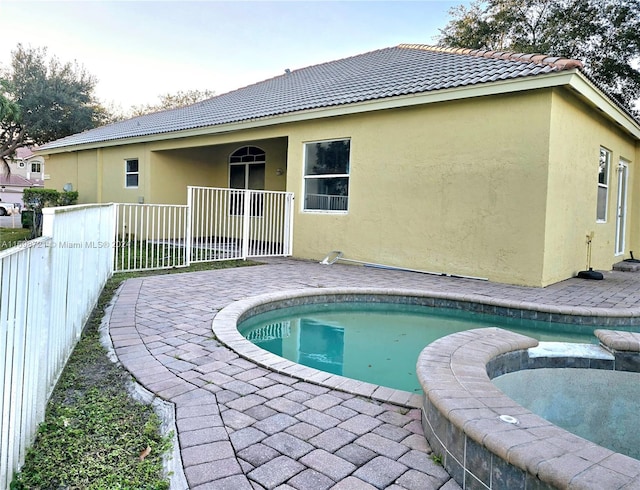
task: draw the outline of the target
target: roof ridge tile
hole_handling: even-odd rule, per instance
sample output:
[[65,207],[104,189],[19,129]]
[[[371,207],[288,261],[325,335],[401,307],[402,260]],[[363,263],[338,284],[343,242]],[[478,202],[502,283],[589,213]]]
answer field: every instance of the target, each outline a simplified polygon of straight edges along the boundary
[[560,71],[572,69],[583,69],[583,63],[579,60],[536,53],[529,54],[506,51],[499,51],[480,49],[449,47],[437,46],[422,44],[400,44],[397,48],[412,49],[419,49],[429,51],[456,54],[487,58],[491,58],[524,62],[531,62],[551,66]]

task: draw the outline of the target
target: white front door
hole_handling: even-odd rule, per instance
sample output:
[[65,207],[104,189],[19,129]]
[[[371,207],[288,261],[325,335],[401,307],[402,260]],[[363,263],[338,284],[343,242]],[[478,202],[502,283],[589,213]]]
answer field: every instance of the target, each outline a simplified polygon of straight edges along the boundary
[[617,202],[616,225],[616,230],[615,251],[616,255],[624,254],[625,250],[626,211],[627,199],[628,161],[620,160],[618,167],[618,195]]

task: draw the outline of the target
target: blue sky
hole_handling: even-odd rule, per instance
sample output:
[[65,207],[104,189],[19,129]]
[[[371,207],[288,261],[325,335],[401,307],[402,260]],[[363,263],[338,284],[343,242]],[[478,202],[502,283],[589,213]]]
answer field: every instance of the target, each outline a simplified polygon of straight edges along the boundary
[[232,1],[53,1],[1,0],[0,18],[19,20],[3,23],[0,51],[0,65],[7,66],[17,43],[33,47],[47,47],[49,53],[65,61],[76,60],[98,79],[96,94],[102,102],[127,111],[131,106],[157,102],[159,95],[189,89],[212,90],[219,94],[281,74],[287,68],[296,69],[402,43],[435,44],[439,29],[446,25],[450,7],[461,4],[469,5],[470,1]]

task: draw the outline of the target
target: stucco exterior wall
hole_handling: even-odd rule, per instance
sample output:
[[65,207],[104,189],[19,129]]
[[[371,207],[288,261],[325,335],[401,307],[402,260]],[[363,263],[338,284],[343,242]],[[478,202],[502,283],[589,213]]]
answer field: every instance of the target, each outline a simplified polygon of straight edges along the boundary
[[[32,180],[44,180],[45,167],[44,166],[44,158],[41,156],[30,156],[23,158],[21,158],[17,155],[7,160],[11,174],[20,176],[21,177]],[[40,164],[40,172],[31,171],[33,163]]]
[[[77,164],[78,160],[78,152],[71,152],[67,153],[61,153],[45,157],[46,170],[50,177],[45,183],[45,187],[53,189],[62,190],[65,183],[69,182],[74,186],[74,190],[78,190],[77,184],[78,182],[78,168]],[[79,196],[79,200],[83,198],[83,196]],[[90,201],[79,201],[84,203]]]
[[[597,270],[610,270],[614,263],[629,257],[628,251],[638,246],[638,216],[635,212],[634,197],[638,191],[636,172],[636,148],[633,139],[599,114],[597,110],[588,106],[564,89],[556,89],[553,94],[553,106],[551,125],[549,186],[543,285],[550,284],[574,275],[587,267],[587,249],[586,236],[594,232],[591,255],[591,266]],[[616,220],[618,191],[618,162],[622,158],[629,162],[625,254],[615,255]],[[609,191],[606,222],[597,222],[596,216],[599,153],[602,146],[611,151],[612,155],[609,173]]]
[[[83,202],[89,203],[101,201],[99,197],[102,191],[100,184],[102,181],[100,173],[98,170],[98,162],[101,154],[101,150],[95,150],[93,151],[87,151],[78,153],[76,161],[76,177],[75,182],[68,180],[58,187],[54,187],[61,191],[65,183],[71,183],[74,190],[78,191],[82,196]],[[58,172],[56,168],[56,177]]]
[[[112,202],[135,203],[142,197],[146,197],[149,191],[150,179],[148,144],[136,144],[113,147],[108,147],[101,150],[100,164],[102,171],[98,173],[99,186],[102,193],[101,202]],[[138,158],[139,171],[138,188],[125,188],[125,160]]]
[[151,171],[148,176],[150,182],[148,202],[164,204],[185,204],[187,197],[187,185],[197,185],[215,187],[222,186],[223,179],[218,176],[225,171],[220,165],[214,165],[212,159],[214,151],[200,148],[169,151],[152,151],[150,155],[151,165]]
[[[145,144],[120,146],[101,149],[94,149],[49,155],[46,160],[47,170],[51,178],[45,183],[46,187],[61,191],[66,183],[71,183],[73,187],[79,193],[78,204],[101,202],[137,202],[137,197],[144,194],[146,186],[144,176],[148,175],[147,163],[148,159]],[[139,158],[141,180],[137,189],[126,189],[124,171],[126,158]]]
[[[60,190],[69,181],[79,193],[79,203],[108,202],[139,202],[141,198],[146,203],[169,204],[187,204],[187,186],[229,187],[229,155],[243,146],[258,146],[266,151],[265,189],[284,192],[286,186],[287,148],[287,138],[282,136],[282,132],[273,128],[262,130],[245,132],[231,136],[226,134],[142,144],[107,147],[100,149],[50,155],[46,161],[52,177],[46,186]],[[137,188],[125,188],[125,160],[137,158],[139,162],[139,184]]]
[[[150,177],[151,181],[149,197],[150,202],[184,204],[186,200],[186,186],[229,187],[229,156],[243,146],[256,146],[264,150],[266,155],[265,189],[284,192],[286,183],[284,175],[286,171],[286,154],[287,142],[286,138],[241,140],[228,143],[229,136],[214,136],[198,140],[204,146],[167,150],[157,150],[155,146],[151,146],[151,156]],[[283,171],[279,176],[278,169]],[[249,136],[243,133],[243,137]]]
[[[551,91],[537,91],[489,98],[479,98],[407,109],[310,122],[290,128],[287,187],[298,195],[295,222],[294,254],[299,257],[321,259],[331,250],[342,250],[347,258],[423,270],[484,277],[496,281],[520,284],[540,285],[542,281]],[[306,212],[301,210],[303,186],[302,166],[304,141],[351,138],[351,165],[348,213],[343,215]]]
[[[347,258],[426,271],[487,278],[499,282],[542,287],[574,275],[586,265],[586,234],[594,230],[592,267],[607,270],[622,257],[614,254],[617,177],[615,170],[621,157],[629,161],[627,251],[637,249],[640,257],[640,228],[633,198],[640,190],[635,164],[640,156],[640,145],[566,89],[556,88],[489,96],[274,125],[240,131],[50,155],[47,164],[51,187],[60,189],[69,181],[80,194],[80,202],[105,202],[186,203],[188,185],[222,187],[229,186],[228,156],[241,146],[252,145],[266,150],[265,189],[295,192],[294,257],[321,260],[331,250],[341,250]],[[349,208],[347,213],[304,212],[304,143],[349,138],[350,142]],[[608,223],[596,223],[598,153],[601,145],[612,151]],[[138,189],[125,189],[124,160],[138,157],[140,170]]]

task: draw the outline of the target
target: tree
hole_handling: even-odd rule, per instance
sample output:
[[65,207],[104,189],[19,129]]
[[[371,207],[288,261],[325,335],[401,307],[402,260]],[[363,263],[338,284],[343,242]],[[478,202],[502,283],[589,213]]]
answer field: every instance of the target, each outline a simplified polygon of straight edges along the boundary
[[108,119],[108,113],[96,100],[92,94],[97,80],[86,72],[84,68],[76,63],[62,63],[55,57],[48,59],[46,48],[26,48],[19,44],[13,53],[9,70],[0,73],[0,86],[3,90],[0,94],[0,161],[4,164],[5,172],[9,172],[6,158],[11,157],[18,147],[29,145],[40,144],[96,127]]
[[[17,125],[20,118],[20,109],[18,105],[7,97],[6,92],[6,83],[2,80],[0,80],[0,121],[2,122],[2,126],[0,126],[0,131],[7,131],[7,127],[12,133]],[[3,155],[0,159],[0,175],[6,176],[11,171]],[[13,147],[8,143],[6,143],[8,149],[7,152],[8,155],[12,154],[15,150],[15,146]],[[0,145],[4,145],[5,144],[0,136]],[[0,146],[0,152],[2,150],[3,146]]]
[[637,67],[640,60],[640,0],[477,0],[468,8],[461,6],[450,9],[451,20],[441,31],[438,41],[440,45],[447,46],[529,53],[540,53],[582,60],[587,72],[613,97],[633,112],[633,104],[640,96],[640,72]]
[[173,109],[196,103],[214,96],[215,92],[208,90],[201,91],[196,89],[196,90],[179,91],[175,94],[169,94],[169,93],[159,96],[160,102],[157,104],[150,104],[131,107],[132,116],[139,116],[163,110]]

